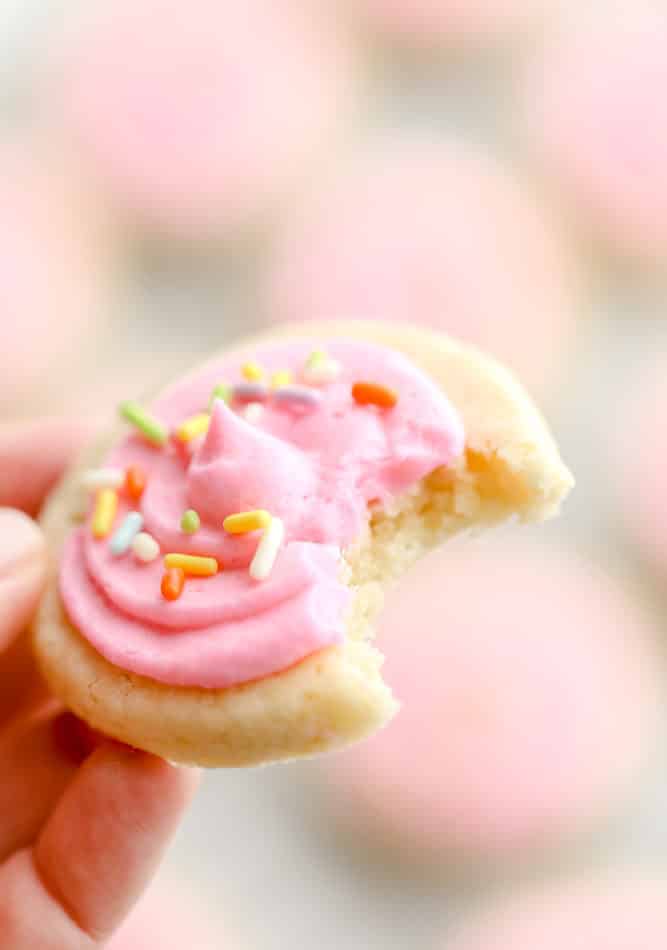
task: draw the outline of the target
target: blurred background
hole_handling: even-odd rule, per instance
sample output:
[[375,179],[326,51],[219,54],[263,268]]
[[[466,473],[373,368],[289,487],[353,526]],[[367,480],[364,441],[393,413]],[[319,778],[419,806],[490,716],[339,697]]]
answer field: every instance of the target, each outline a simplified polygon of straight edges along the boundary
[[648,950],[667,945],[667,778],[664,645],[667,628],[667,3],[663,0],[242,0],[0,0],[0,421],[57,413],[105,418],[119,399],[140,395],[230,340],[274,321],[369,317],[426,324],[480,344],[512,366],[544,409],[579,483],[560,520],[536,530],[508,529],[483,542],[456,543],[432,556],[392,592],[380,632],[388,676],[405,709],[383,733],[356,749],[312,763],[210,773],[143,912],[116,947],[260,948],[507,950]]

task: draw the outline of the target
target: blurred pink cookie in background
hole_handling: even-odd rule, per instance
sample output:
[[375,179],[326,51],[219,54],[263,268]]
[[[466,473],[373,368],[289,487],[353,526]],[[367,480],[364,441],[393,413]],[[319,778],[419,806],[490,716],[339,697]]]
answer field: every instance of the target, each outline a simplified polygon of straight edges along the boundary
[[243,0],[192,0],[188,4],[169,0],[110,0],[88,11],[69,33],[56,58],[58,74],[51,97],[55,120],[84,168],[134,220],[179,239],[227,238],[250,226],[293,190],[314,160],[323,156],[348,118],[357,88],[356,56],[333,18],[316,4],[293,0]]
[[610,246],[633,256],[667,260],[667,43],[667,8],[647,7],[632,5],[632,13],[623,5],[609,11],[604,8],[586,25],[577,18],[572,28],[561,31],[526,75],[528,130],[544,168],[583,226]]
[[340,820],[428,862],[453,856],[463,859],[509,860],[554,846],[595,825],[623,803],[657,744],[661,668],[658,647],[635,604],[607,577],[572,553],[553,551],[501,537],[488,544],[456,544],[431,556],[390,595],[380,629],[380,646],[386,657],[385,676],[403,705],[396,719],[377,736],[324,762],[325,776]]
[[627,531],[663,583],[667,584],[667,363],[664,359],[646,371],[626,395],[625,408],[617,426],[618,435],[613,446],[612,471],[618,473],[618,488],[621,516]]
[[489,41],[521,31],[537,20],[539,14],[549,4],[549,0],[348,0],[348,4],[360,15],[369,28],[390,38],[402,40],[420,48],[437,46],[455,48],[459,45],[486,45]]
[[542,391],[558,377],[576,324],[576,291],[571,260],[549,218],[521,185],[485,152],[449,139],[387,137],[382,146],[367,149],[287,222],[269,257],[263,308],[271,321],[338,318],[387,319],[428,325],[482,346],[512,366],[528,386]]
[[166,883],[162,874],[141,898],[127,919],[108,944],[109,950],[233,950],[237,950],[238,944],[230,942],[219,932],[214,919],[206,910],[206,906],[202,900],[194,897],[185,886],[177,884],[175,880]]
[[594,879],[584,879],[518,893],[498,901],[477,920],[460,928],[437,946],[447,950],[589,950],[657,950],[667,945],[667,877],[643,876],[636,870],[621,876],[617,873]]
[[34,410],[39,401],[54,408],[70,375],[86,357],[108,314],[109,248],[102,243],[99,229],[77,192],[47,163],[40,164],[37,147],[5,141],[0,143],[0,213],[2,217],[2,247],[0,251],[0,347],[2,370],[0,374],[0,415],[25,415]]

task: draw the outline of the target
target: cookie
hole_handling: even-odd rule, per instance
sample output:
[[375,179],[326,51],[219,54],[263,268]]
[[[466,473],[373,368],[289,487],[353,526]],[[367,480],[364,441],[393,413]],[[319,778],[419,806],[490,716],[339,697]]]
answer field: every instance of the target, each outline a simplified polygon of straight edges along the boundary
[[[68,475],[47,506],[42,521],[58,562],[36,623],[34,650],[52,690],[84,720],[115,738],[178,762],[238,766],[316,754],[363,738],[390,720],[398,707],[380,672],[382,657],[370,642],[384,587],[423,553],[449,536],[508,520],[538,521],[556,514],[573,481],[539,412],[516,380],[494,361],[443,336],[396,325],[335,323],[283,327],[228,350],[159,395],[147,409],[129,403],[123,410],[138,432],[120,439],[114,432]],[[97,489],[83,525],[72,526],[80,505],[81,480]]]

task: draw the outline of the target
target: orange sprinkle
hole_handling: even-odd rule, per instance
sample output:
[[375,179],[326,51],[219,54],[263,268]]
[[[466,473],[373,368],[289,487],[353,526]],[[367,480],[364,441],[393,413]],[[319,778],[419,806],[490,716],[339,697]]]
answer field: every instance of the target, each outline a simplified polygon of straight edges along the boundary
[[169,601],[174,601],[178,599],[182,593],[185,581],[185,572],[180,568],[168,568],[163,575],[161,583],[161,592],[164,598]]
[[381,384],[363,381],[360,381],[353,384],[352,389],[352,395],[355,401],[360,405],[367,405],[372,404],[384,409],[392,408],[396,405],[398,398],[397,394],[392,390]]
[[142,495],[146,485],[146,475],[144,470],[138,465],[131,465],[126,472],[125,486],[129,495],[137,501]]

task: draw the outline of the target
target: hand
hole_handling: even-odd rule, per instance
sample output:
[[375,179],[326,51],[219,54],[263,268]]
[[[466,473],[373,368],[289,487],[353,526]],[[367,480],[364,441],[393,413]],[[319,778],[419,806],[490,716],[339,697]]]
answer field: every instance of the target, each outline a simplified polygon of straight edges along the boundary
[[25,629],[34,612],[45,580],[46,552],[39,528],[24,512],[34,513],[80,440],[81,432],[60,423],[40,423],[27,426],[0,426],[0,949],[8,950],[90,950],[110,937],[148,882],[197,784],[197,773],[99,737],[49,697],[34,668]]

